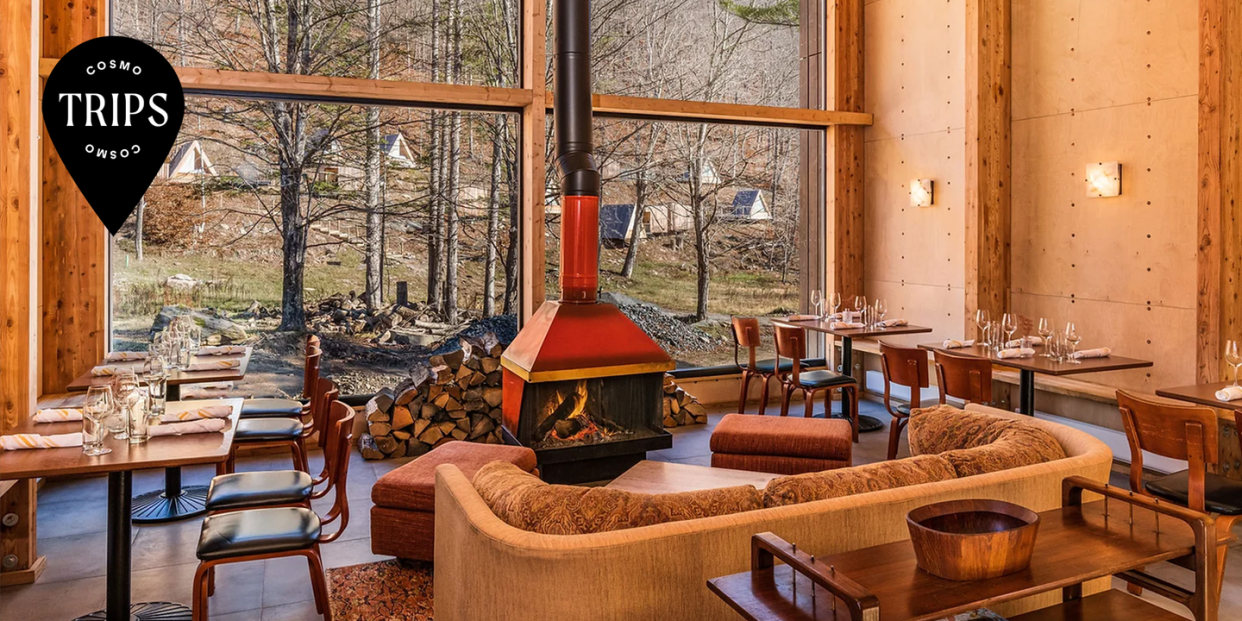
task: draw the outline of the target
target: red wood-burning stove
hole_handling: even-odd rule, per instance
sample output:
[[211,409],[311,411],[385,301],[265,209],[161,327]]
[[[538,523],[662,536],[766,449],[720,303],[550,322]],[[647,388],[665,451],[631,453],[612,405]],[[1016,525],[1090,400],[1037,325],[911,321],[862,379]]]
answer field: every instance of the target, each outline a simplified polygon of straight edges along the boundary
[[615,477],[645,457],[647,451],[672,447],[672,437],[663,428],[662,374],[676,366],[666,352],[613,305],[597,302],[598,278],[600,177],[592,156],[589,0],[557,0],[554,4],[554,111],[558,164],[562,190],[561,282],[562,300],[544,302],[502,356],[504,379],[504,428],[506,440],[534,449],[546,481],[574,483]]

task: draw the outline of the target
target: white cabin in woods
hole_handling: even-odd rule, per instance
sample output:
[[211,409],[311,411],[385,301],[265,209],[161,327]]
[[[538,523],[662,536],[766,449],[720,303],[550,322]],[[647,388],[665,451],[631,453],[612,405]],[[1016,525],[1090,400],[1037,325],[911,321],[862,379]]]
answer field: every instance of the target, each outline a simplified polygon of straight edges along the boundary
[[196,181],[203,176],[218,176],[215,167],[198,140],[191,140],[174,147],[160,169],[157,177],[174,182],[182,183]]
[[[600,223],[600,236],[601,242],[607,245],[618,245],[623,242],[627,242],[632,238],[634,227],[634,221],[637,216],[637,210],[635,204],[607,204],[600,207],[599,219]],[[646,236],[645,225],[639,229],[640,240]]]
[[693,215],[690,207],[685,205],[673,202],[666,205],[655,205],[647,208],[645,217],[647,233],[655,235],[675,234],[693,229]]
[[772,215],[766,203],[762,191],[755,189],[742,189],[737,192],[734,198],[731,211],[725,216],[729,219],[738,220],[770,220]]
[[414,166],[416,161],[416,157],[402,133],[395,133],[384,136],[383,141],[382,148],[389,161],[390,165],[399,168],[410,168]]
[[[720,179],[714,167],[710,161],[705,161],[702,165],[699,174],[701,185],[719,185]],[[683,183],[688,183],[691,177],[691,171],[687,170],[681,174],[678,180]]]

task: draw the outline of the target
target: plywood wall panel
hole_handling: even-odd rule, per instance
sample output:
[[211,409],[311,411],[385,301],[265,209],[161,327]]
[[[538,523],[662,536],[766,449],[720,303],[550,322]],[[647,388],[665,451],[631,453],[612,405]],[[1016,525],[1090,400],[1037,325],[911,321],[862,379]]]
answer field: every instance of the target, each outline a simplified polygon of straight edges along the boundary
[[909,346],[951,338],[962,338],[964,322],[962,314],[965,302],[963,288],[872,280],[867,281],[868,299],[883,298],[888,308],[886,318],[904,318],[913,323],[933,328],[932,334],[885,337],[883,341]]
[[1187,0],[1013,0],[1013,43],[1014,91],[1013,114],[1014,120],[1120,105],[1151,99],[1155,101],[1197,93],[1197,2]]

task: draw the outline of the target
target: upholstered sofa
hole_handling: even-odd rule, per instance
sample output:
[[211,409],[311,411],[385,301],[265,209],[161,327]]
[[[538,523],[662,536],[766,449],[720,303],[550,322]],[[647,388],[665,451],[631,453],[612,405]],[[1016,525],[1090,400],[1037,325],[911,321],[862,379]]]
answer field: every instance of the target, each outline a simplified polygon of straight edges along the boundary
[[[1061,506],[1062,479],[1074,475],[1107,482],[1113,455],[1103,443],[1076,429],[973,405],[967,410],[1025,422],[1046,431],[1064,451],[1063,459],[1008,468],[1015,442],[1012,432],[999,437],[972,436],[967,447],[949,435],[976,431],[910,424],[911,445],[920,463],[894,464],[895,470],[942,471],[937,481],[855,494],[873,483],[863,470],[875,465],[829,471],[845,485],[858,485],[849,495],[806,502],[789,492],[793,477],[787,477],[782,487],[769,486],[762,509],[593,534],[549,535],[513,527],[496,515],[472,482],[454,466],[444,464],[436,469],[435,616],[438,621],[575,619],[621,621],[688,619],[734,621],[737,615],[704,586],[708,579],[749,569],[751,535],[769,531],[820,555],[908,539],[904,516],[916,507],[948,499],[984,498],[1010,501],[1040,512]],[[1060,594],[1048,593],[997,608],[1001,614],[1013,614],[1053,603]],[[1000,467],[1007,469],[953,478],[954,470],[966,473]],[[1087,585],[1088,593],[1108,586],[1104,580]]]

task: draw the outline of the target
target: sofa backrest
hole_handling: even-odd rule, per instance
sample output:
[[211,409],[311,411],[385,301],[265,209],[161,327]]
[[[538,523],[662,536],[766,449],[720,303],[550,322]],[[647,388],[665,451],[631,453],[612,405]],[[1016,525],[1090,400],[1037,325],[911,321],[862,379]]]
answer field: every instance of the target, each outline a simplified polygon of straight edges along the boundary
[[764,507],[777,507],[822,500],[953,479],[957,476],[954,467],[948,460],[936,455],[924,455],[897,460],[880,462],[845,468],[781,477],[771,480],[765,488],[763,495]]
[[940,406],[913,410],[910,417],[908,433],[912,455],[934,454],[950,462],[957,476],[964,477],[1011,469],[1066,458],[1066,453],[1058,440],[1045,429],[1033,424],[1034,419],[1022,420],[998,415],[999,410],[960,410],[951,406]]

